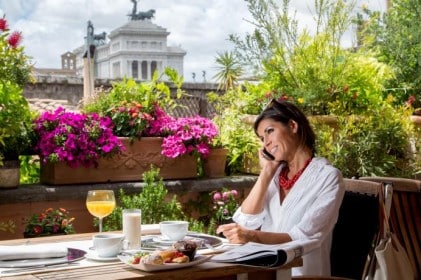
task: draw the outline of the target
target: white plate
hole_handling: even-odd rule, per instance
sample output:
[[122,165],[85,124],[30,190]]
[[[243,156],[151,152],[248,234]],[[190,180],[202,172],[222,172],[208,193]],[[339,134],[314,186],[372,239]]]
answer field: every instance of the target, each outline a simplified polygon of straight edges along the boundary
[[[213,247],[217,247],[221,245],[222,245],[222,239],[218,237],[210,235],[191,232],[193,233],[188,233],[184,239],[185,240],[200,240],[208,245],[207,247],[204,243],[201,248],[197,248],[199,249],[203,249],[208,248],[209,245]],[[152,247],[150,248],[164,247],[168,247],[174,244],[177,241],[174,241],[166,239],[160,235],[150,235],[152,236],[148,236],[142,237],[142,244],[145,248]]]
[[152,240],[155,242],[157,242],[163,245],[171,245],[178,241],[176,240],[170,240],[165,237],[161,236],[157,236],[152,238]]
[[85,256],[87,259],[95,261],[102,262],[118,261],[120,259],[116,256],[112,257],[102,257],[98,256],[95,252],[88,252]]
[[147,264],[142,263],[136,264],[131,264],[129,261],[134,257],[132,256],[118,255],[118,258],[124,263],[136,269],[137,269],[148,272],[170,270],[184,268],[189,267],[203,263],[210,259],[212,256],[210,255],[206,256],[200,255],[196,255],[194,261],[186,263],[166,263],[161,265]]
[[77,261],[83,259],[85,256],[86,252],[82,250],[72,248],[68,248],[68,252],[67,256],[63,257],[52,258],[30,259],[8,260],[4,260],[0,261],[0,267],[7,268],[19,268],[35,266],[46,266],[50,265],[68,263]]

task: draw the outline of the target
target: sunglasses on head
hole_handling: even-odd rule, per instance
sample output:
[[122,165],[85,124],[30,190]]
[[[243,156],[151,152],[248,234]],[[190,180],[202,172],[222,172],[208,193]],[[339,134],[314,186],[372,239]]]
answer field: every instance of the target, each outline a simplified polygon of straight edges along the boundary
[[274,98],[264,107],[264,110],[271,108],[273,108],[277,110],[280,110],[282,108],[286,108],[286,106]]

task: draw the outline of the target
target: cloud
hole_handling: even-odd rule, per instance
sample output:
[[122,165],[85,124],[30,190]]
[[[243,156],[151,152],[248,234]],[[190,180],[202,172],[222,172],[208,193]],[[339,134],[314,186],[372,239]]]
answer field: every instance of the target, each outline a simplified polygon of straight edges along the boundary
[[[87,20],[91,20],[95,28],[95,33],[107,32],[107,33],[125,24],[129,19],[128,15],[132,9],[132,2],[127,0],[0,0],[0,15],[5,13],[11,29],[22,31],[24,37],[23,44],[26,52],[40,68],[61,68],[60,56],[67,51],[71,51],[84,44],[86,33]],[[138,4],[138,11],[156,10],[155,17],[152,22],[170,31],[168,39],[168,46],[181,46],[187,53],[184,60],[184,70],[185,80],[191,80],[191,73],[196,72],[196,81],[201,81],[202,71],[206,71],[206,78],[208,82],[214,74],[215,60],[216,53],[232,49],[232,45],[227,39],[230,34],[237,34],[241,36],[252,30],[252,26],[244,19],[251,19],[246,2],[242,0],[140,0]],[[291,9],[297,10],[297,17],[301,26],[313,27],[310,9],[314,1],[291,0]],[[367,1],[370,8],[375,10],[383,7],[380,0]]]

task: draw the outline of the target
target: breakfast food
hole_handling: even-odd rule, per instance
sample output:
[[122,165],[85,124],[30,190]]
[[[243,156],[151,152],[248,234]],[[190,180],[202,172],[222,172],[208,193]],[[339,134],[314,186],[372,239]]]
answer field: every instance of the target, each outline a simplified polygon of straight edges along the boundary
[[153,252],[143,252],[135,254],[131,261],[132,264],[138,264],[140,263],[158,265],[179,263],[186,263],[191,262],[194,260],[198,246],[198,243],[192,240],[181,240],[174,243],[170,249],[164,250],[157,250]]
[[147,264],[162,265],[164,263],[164,259],[158,254],[154,253],[153,254],[149,254],[144,256],[141,258],[141,262]]
[[197,243],[193,241],[185,240],[180,240],[173,244],[173,248],[177,251],[182,253],[186,256],[188,257],[189,261],[193,261],[196,253],[197,247]]
[[188,263],[190,261],[188,256],[184,255],[178,257],[176,257],[171,260],[172,263]]
[[158,251],[157,253],[161,256],[165,263],[167,263],[171,262],[171,260],[175,258],[178,251],[176,250],[164,250],[162,251]]
[[156,251],[151,253],[144,253],[144,252],[134,255],[132,260],[131,261],[132,264],[137,264],[142,263],[147,264],[160,265],[168,263],[185,263],[189,262],[189,257],[178,251],[173,249],[169,250]]

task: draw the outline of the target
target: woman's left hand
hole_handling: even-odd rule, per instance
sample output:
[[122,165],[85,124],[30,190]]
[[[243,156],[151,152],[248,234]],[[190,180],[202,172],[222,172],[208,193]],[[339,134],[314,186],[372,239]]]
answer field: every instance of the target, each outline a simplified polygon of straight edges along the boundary
[[239,244],[241,244],[246,243],[250,241],[248,237],[250,230],[244,228],[240,226],[236,223],[232,223],[228,224],[224,224],[219,226],[216,231],[218,234],[222,233],[230,243]]

